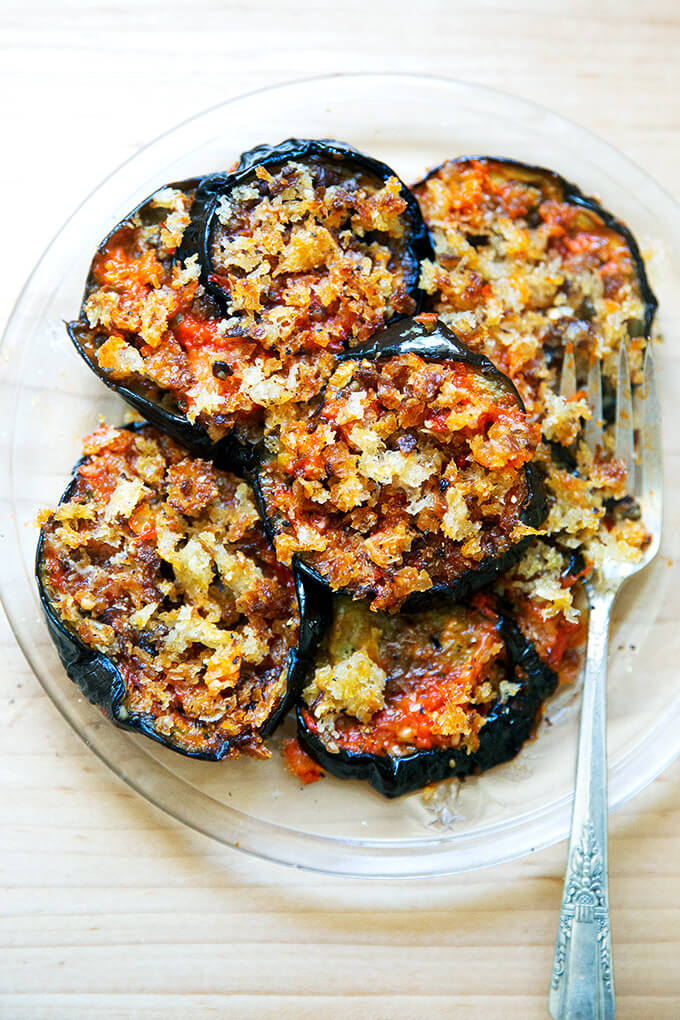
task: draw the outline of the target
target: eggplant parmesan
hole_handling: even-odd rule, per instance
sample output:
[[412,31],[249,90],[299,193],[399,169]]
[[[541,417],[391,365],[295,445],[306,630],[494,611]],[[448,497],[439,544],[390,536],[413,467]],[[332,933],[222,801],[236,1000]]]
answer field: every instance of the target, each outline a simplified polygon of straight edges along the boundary
[[[74,344],[93,371],[150,422],[121,429],[103,426],[85,440],[84,455],[57,509],[42,514],[35,572],[48,627],[69,675],[113,721],[189,756],[210,760],[270,754],[263,742],[295,701],[299,736],[284,749],[289,767],[306,783],[327,772],[366,780],[388,797],[508,761],[533,732],[546,697],[576,676],[585,630],[578,582],[603,557],[637,558],[648,539],[607,424],[602,448],[588,449],[581,430],[591,411],[579,386],[594,358],[603,362],[604,417],[610,422],[617,352],[627,345],[635,383],[656,307],[637,244],[627,227],[554,172],[503,159],[461,158],[442,164],[409,191],[391,168],[337,141],[293,139],[245,152],[231,170],[162,187],[130,213],[101,243],[91,264],[79,317],[67,327]],[[573,384],[558,392],[563,365],[574,356]]]
[[[298,712],[298,740],[301,747],[325,770],[340,777],[366,780],[385,796],[394,797],[442,779],[482,771],[513,757],[535,728],[543,701],[554,691],[558,677],[539,657],[532,644],[489,595],[480,595],[467,604],[439,606],[414,615],[377,613],[342,596],[334,597],[333,621],[313,663]],[[310,781],[309,767],[301,778]]]
[[202,452],[230,437],[247,444],[258,439],[266,412],[291,401],[307,400],[319,392],[343,346],[361,342],[393,318],[413,313],[419,306],[419,261],[432,251],[416,201],[389,167],[338,143],[293,140],[276,147],[263,146],[244,155],[234,173],[217,174],[156,192],[107,237],[93,261],[79,320],[68,327],[73,340],[93,369],[152,421]]
[[486,583],[518,559],[545,512],[540,481],[530,466],[541,431],[528,421],[514,386],[485,358],[472,353],[432,315],[395,324],[344,358],[331,376],[320,401],[295,412],[267,442],[269,452],[258,471],[256,489],[280,562],[291,563],[293,557],[315,578],[356,598],[369,598],[373,610],[394,610],[444,591],[459,598]]
[[278,562],[263,533],[249,486],[244,481],[197,458],[152,426],[122,429],[104,426],[85,439],[82,458],[58,508],[44,514],[37,556],[37,579],[50,631],[69,675],[118,724],[143,733],[186,755],[215,760],[239,755],[268,756],[262,740],[283,715],[295,690],[301,650],[301,627],[293,574]]

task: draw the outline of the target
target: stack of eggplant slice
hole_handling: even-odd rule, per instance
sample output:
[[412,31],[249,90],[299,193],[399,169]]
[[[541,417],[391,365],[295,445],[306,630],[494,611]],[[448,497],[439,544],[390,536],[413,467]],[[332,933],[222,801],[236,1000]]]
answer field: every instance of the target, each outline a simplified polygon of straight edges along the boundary
[[[610,355],[600,322],[617,304],[629,336],[648,336],[655,306],[635,241],[626,228],[554,173],[504,160],[466,159],[442,165],[411,190],[384,164],[334,140],[291,140],[245,152],[232,170],[166,186],[144,201],[102,241],[92,261],[79,318],[67,326],[72,341],[91,369],[146,420],[123,428],[102,427],[84,441],[83,457],[57,509],[44,514],[35,571],[49,630],[70,677],[113,721],[186,755],[210,760],[270,754],[264,742],[292,706],[297,708],[298,742],[289,762],[311,757],[325,772],[367,781],[388,798],[452,776],[465,776],[511,759],[534,730],[545,700],[555,689],[563,660],[579,643],[574,623],[542,627],[525,568],[539,541],[550,551],[557,483],[545,458],[552,445],[575,451],[575,427],[555,419],[548,434],[540,408],[568,346],[581,358]],[[520,305],[497,281],[519,251],[531,266],[522,294],[532,294],[533,348],[507,324]],[[552,280],[560,296],[540,294],[539,277]],[[580,572],[565,568],[561,582],[569,590]]]

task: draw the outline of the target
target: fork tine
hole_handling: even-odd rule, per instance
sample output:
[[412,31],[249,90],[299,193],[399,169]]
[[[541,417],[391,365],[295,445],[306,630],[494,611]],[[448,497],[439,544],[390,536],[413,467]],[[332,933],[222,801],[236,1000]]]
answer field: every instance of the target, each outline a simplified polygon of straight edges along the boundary
[[602,430],[603,423],[602,404],[601,369],[601,360],[593,355],[590,364],[587,387],[587,401],[593,416],[585,424],[584,438],[586,443],[593,453],[598,445],[602,448],[603,443]]
[[630,494],[635,491],[634,434],[631,388],[627,347],[622,341],[619,351],[615,431],[615,457],[623,461],[627,469],[627,490]]
[[576,384],[575,361],[572,343],[567,345],[564,354],[560,384],[560,395],[567,399],[574,396],[576,392]]
[[640,432],[640,458],[639,483],[636,494],[643,507],[643,519],[652,536],[659,534],[661,529],[661,510],[663,483],[663,472],[661,450],[661,427],[660,408],[656,384],[654,362],[651,342],[646,347],[643,372],[643,381],[636,398],[636,403]]

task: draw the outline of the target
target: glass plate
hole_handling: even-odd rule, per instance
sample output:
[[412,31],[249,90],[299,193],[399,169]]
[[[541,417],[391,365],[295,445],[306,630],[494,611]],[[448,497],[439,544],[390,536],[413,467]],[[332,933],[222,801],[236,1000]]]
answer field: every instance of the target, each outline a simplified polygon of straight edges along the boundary
[[677,436],[680,432],[680,382],[676,339],[680,309],[680,282],[674,261],[680,247],[680,212],[675,204],[648,176],[605,143],[546,110],[490,90],[436,78],[381,74],[337,76],[290,84],[241,97],[203,113],[158,139],[118,170],[82,204],[45,253],[19,300],[4,338],[0,435],[3,476],[0,590],[15,635],[48,695],[88,746],[135,790],[176,818],[227,845],[286,864],[348,875],[397,877],[454,873],[513,859],[567,836],[578,711],[574,691],[551,703],[538,735],[516,760],[464,785],[444,784],[428,804],[418,793],[391,802],[383,799],[369,787],[329,777],[305,789],[284,769],[274,738],[272,759],[265,763],[246,760],[218,765],[187,760],[145,739],[118,730],[82,697],[64,673],[43,624],[33,578],[36,511],[60,497],[79,452],[81,437],[97,424],[99,414],[120,423],[125,406],[94,377],[71,347],[62,320],[76,316],[89,260],[99,240],[135,205],[160,184],[228,167],[242,150],[264,141],[275,143],[290,136],[341,138],[390,164],[407,181],[419,178],[427,168],[460,153],[508,156],[556,168],[629,223],[644,248],[653,250],[649,268],[660,303],[659,323],[667,341],[659,357],[666,419],[667,523],[663,550],[652,567],[633,581],[618,602],[611,644],[609,742],[611,804],[618,804],[648,784],[680,751],[680,695],[674,678],[680,657],[679,596],[670,567],[677,543]]

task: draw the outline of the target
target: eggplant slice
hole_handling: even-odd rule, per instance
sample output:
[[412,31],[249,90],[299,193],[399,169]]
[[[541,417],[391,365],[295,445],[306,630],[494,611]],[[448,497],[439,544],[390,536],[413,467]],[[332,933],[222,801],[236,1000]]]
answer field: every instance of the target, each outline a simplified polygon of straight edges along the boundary
[[397,797],[446,778],[482,772],[514,757],[535,729],[543,702],[556,690],[557,676],[542,660],[507,611],[493,597],[485,594],[468,605],[443,605],[415,615],[375,613],[341,596],[333,598],[333,621],[311,669],[298,712],[298,742],[322,768],[341,778],[366,780],[385,797]]
[[299,690],[306,655],[319,638],[321,623],[299,579],[278,563],[263,534],[249,486],[239,478],[195,457],[151,426],[118,429],[106,425],[85,440],[83,457],[57,509],[45,516],[37,551],[36,576],[49,631],[71,680],[118,725],[143,734],[187,756],[216,761],[243,753],[257,757],[269,756],[261,740],[275,728]]
[[[249,281],[245,253],[253,249],[245,244],[269,214],[268,227],[286,227],[288,246],[282,247],[268,239],[268,247],[259,254],[270,259],[275,277],[284,277],[275,287],[281,292],[300,274],[309,274],[322,265],[334,239],[345,254],[383,262],[392,272],[389,291],[378,312],[382,319],[378,327],[366,306],[355,317],[354,328],[348,332],[346,323],[334,322],[319,289],[311,291],[318,300],[307,329],[325,334],[323,347],[357,343],[395,317],[420,311],[423,296],[418,285],[421,260],[432,257],[433,248],[416,199],[394,171],[387,165],[338,140],[290,139],[276,145],[261,144],[242,154],[234,171],[206,176],[200,184],[179,255],[182,260],[198,252],[204,284],[215,298],[233,306],[239,281]],[[353,272],[347,278],[342,303],[352,306],[358,280]],[[315,244],[302,234],[307,216]],[[275,296],[264,294],[263,303]]]
[[176,251],[185,230],[200,177],[164,186],[140,203],[121,223],[114,227],[100,243],[88,273],[79,319],[67,323],[67,331],[78,353],[99,378],[145,418],[197,454],[218,456],[225,465],[241,470],[246,452],[233,435],[216,432],[212,438],[199,420],[190,420],[185,413],[184,396],[192,381],[191,349],[182,346],[181,318],[210,335],[218,328],[221,314],[218,306],[198,288],[199,269],[197,257],[186,266],[177,264]]
[[282,563],[295,562],[306,575],[356,599],[370,598],[372,609],[393,611],[427,605],[442,594],[459,600],[489,583],[521,557],[535,529],[542,523],[547,510],[541,480],[531,463],[541,431],[528,421],[515,386],[484,357],[471,351],[432,314],[393,324],[371,340],[342,357],[320,400],[299,408],[269,436],[253,483],[263,519]]
[[430,307],[474,349],[486,354],[517,386],[530,412],[542,416],[550,393],[557,389],[565,351],[574,351],[578,378],[586,378],[592,356],[603,359],[605,409],[616,370],[616,353],[621,342],[629,342],[634,381],[639,368],[646,338],[650,335],[657,302],[649,284],[638,244],[627,226],[554,171],[508,159],[488,157],[463,157],[441,164],[413,187],[438,252],[436,261],[424,263],[421,284],[430,296]]

